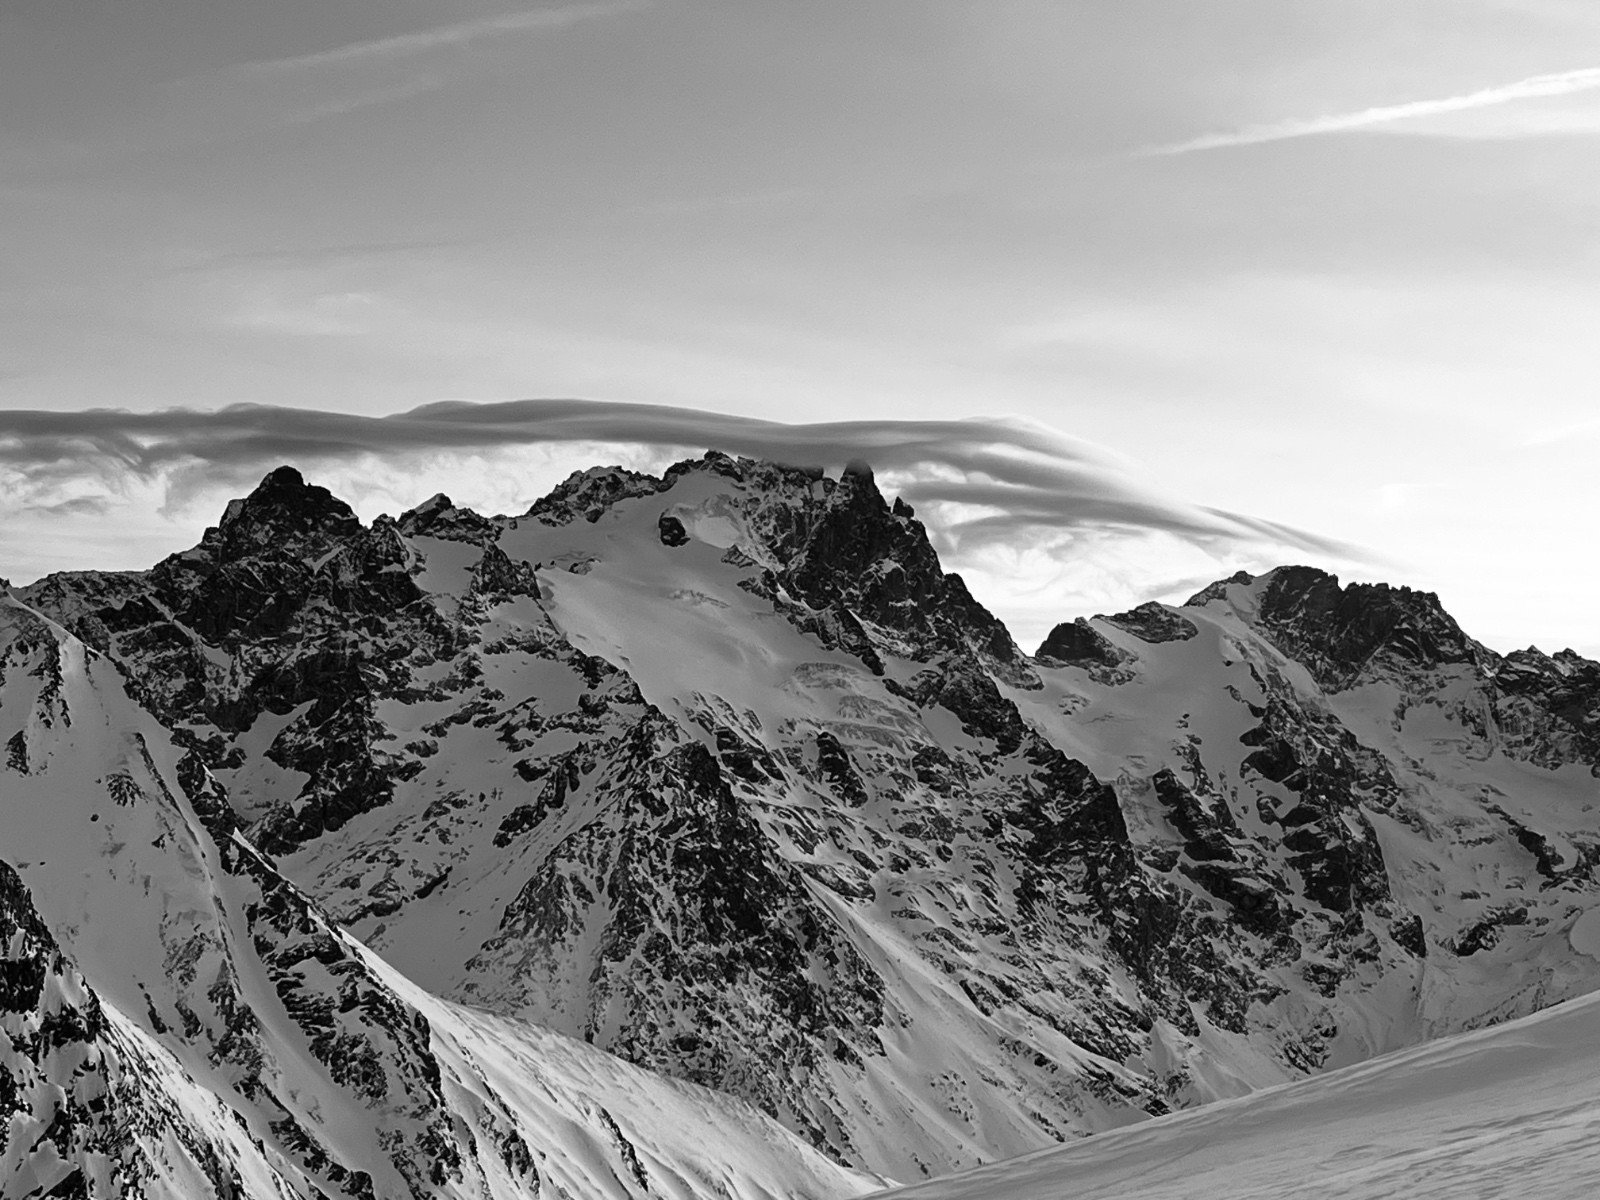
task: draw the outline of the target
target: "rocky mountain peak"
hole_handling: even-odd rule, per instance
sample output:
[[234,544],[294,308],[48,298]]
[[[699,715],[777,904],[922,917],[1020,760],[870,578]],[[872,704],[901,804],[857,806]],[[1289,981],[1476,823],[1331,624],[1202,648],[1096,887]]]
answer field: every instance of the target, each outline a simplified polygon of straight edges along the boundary
[[1255,582],[1256,577],[1241,569],[1230,577],[1214,582],[1192,596],[1184,603],[1184,607],[1196,607],[1203,606],[1214,600],[1230,600],[1230,587],[1237,586],[1247,587]]
[[895,515],[877,487],[871,468],[853,460],[832,490],[819,520],[814,524],[804,553],[806,562],[799,569],[835,570],[856,573],[872,569],[891,559],[911,573],[931,579],[943,572],[918,522],[914,529],[910,520]]
[[1059,662],[1106,666],[1116,666],[1126,658],[1107,638],[1092,627],[1087,619],[1081,617],[1071,622],[1058,623],[1045,638],[1036,652],[1035,657]]
[[1127,611],[1102,617],[1104,621],[1148,643],[1186,640],[1196,635],[1197,629],[1192,622],[1169,607],[1158,602],[1149,601]]
[[309,541],[328,542],[353,535],[361,529],[361,523],[351,508],[326,488],[307,483],[298,470],[286,464],[271,471],[247,497],[230,501],[217,528],[216,538],[223,558],[231,559],[258,552],[272,545],[297,546]]
[[1307,666],[1322,685],[1337,690],[1352,685],[1367,672],[1385,663],[1406,674],[1451,664],[1477,664],[1487,653],[1464,633],[1433,593],[1385,584],[1353,583],[1341,586],[1338,577],[1319,568],[1299,565],[1281,567],[1254,577],[1242,571],[1197,593],[1187,604],[1196,606],[1222,599],[1284,652]]
[[959,574],[945,572],[921,522],[910,506],[898,500],[891,506],[880,492],[870,465],[852,459],[836,482],[817,478],[789,504],[803,504],[806,517],[784,575],[785,586],[816,610],[842,603],[856,616],[902,639],[894,650],[921,661],[939,653],[975,651],[1003,668],[1018,667],[1018,680],[1027,672],[1019,667],[1023,658],[1005,627],[973,597]]
[[1474,663],[1476,646],[1442,607],[1436,594],[1383,584],[1352,583],[1341,588],[1335,576],[1311,567],[1284,567],[1271,572],[1260,599],[1259,620],[1266,629],[1292,643],[1299,642],[1310,654],[1323,660],[1325,673],[1337,670],[1344,679],[1353,678],[1367,662],[1382,654],[1408,666],[1424,668],[1452,663]]
[[737,553],[767,569],[765,581],[751,582],[802,628],[874,665],[882,649],[923,662],[944,654],[975,652],[1022,682],[1029,678],[1022,656],[1003,625],[974,598],[959,575],[945,572],[923,526],[908,503],[886,501],[869,463],[852,459],[836,479],[819,469],[712,452],[670,465],[660,478],[614,466],[575,472],[525,514],[551,527],[582,519],[595,524],[612,507],[649,496],[687,497],[659,512],[657,526],[662,543],[676,548],[691,540],[690,527],[703,519],[726,535],[736,527]]
[[402,521],[408,517],[418,520],[424,520],[442,513],[454,510],[455,506],[448,495],[441,492],[436,494],[402,515]]
[[719,475],[734,481],[745,481],[752,472],[759,474],[762,468],[776,465],[752,459],[734,456],[713,449],[705,451],[700,458],[683,460],[673,464],[664,472],[663,483],[669,486],[681,475],[699,471]]
[[499,529],[498,523],[477,513],[469,508],[458,508],[445,493],[437,493],[427,500],[402,514],[396,523],[397,530],[406,537],[428,536],[449,540],[476,543],[492,538]]
[[548,525],[566,524],[580,517],[591,523],[597,522],[607,509],[624,499],[657,493],[670,484],[646,473],[632,471],[618,465],[575,471],[545,496],[534,502],[524,515],[537,519]]

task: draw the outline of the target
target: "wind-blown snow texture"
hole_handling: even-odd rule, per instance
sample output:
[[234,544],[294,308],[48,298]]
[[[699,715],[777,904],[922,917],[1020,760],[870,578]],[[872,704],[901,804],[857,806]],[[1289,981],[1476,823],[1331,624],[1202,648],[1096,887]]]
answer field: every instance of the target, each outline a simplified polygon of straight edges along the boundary
[[1384,1196],[1416,1200],[1462,1200],[1466,1197],[1591,1197],[1600,1186],[1600,1002],[1587,996],[1493,1029],[1449,1037],[1361,1064],[1079,1142],[875,1197],[882,1200],[1186,1200],[1198,1197],[1263,1200],[1305,1196],[1325,1200],[1372,1200]]
[[[881,1176],[910,1182],[1532,1012],[1600,983],[1593,806],[1600,797],[1600,666],[1568,653],[1498,655],[1470,640],[1428,594],[1338,582],[1304,567],[1223,581],[1191,600],[1060,626],[1031,658],[938,562],[909,506],[887,504],[861,465],[839,477],[712,454],[653,477],[607,468],[577,474],[519,518],[482,518],[441,498],[371,526],[288,467],[274,472],[194,548],[144,572],[55,575],[18,593],[0,702],[0,843],[43,918],[29,959],[63,975],[55,993],[105,1013],[112,1029],[184,1083],[186,1161],[229,1163],[247,1194],[532,1195],[535,1177],[565,1195],[856,1195]],[[51,1145],[87,1179],[115,1156],[159,1195],[177,1152],[101,1145],[87,1117]],[[94,1084],[130,1111],[161,1110],[145,1091]],[[83,1062],[125,1054],[90,1027]]]

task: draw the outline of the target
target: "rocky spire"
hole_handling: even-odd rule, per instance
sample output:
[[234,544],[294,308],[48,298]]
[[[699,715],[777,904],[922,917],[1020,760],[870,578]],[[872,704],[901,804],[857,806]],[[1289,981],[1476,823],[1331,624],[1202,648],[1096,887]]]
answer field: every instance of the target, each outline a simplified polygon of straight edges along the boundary
[[310,540],[325,541],[352,535],[360,530],[361,523],[350,507],[324,487],[307,484],[299,471],[285,464],[268,473],[250,496],[230,502],[216,531],[224,559],[259,552],[275,542],[289,548]]

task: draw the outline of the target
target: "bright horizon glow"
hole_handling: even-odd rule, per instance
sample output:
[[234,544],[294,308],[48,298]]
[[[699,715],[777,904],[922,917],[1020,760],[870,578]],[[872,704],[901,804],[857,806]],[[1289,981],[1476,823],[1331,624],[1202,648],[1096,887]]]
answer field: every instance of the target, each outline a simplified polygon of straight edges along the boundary
[[[1435,591],[1469,634],[1501,650],[1534,643],[1600,656],[1600,572],[1589,527],[1600,500],[1593,380],[1600,375],[1596,194],[1600,183],[1600,10],[1567,0],[1285,6],[1275,0],[1088,6],[1017,0],[821,0],[806,6],[685,0],[418,6],[302,0],[221,11],[193,0],[64,6],[26,2],[8,7],[1,44],[0,411],[215,410],[246,402],[376,418],[440,401],[566,396],[792,422],[1017,416],[1120,457],[1128,477],[1174,504],[1244,514],[1366,549],[1371,561],[1317,566]],[[1041,624],[1183,593],[1193,579],[1274,565],[1267,548],[1065,528],[1043,551],[1039,534],[940,547],[1025,644]],[[144,566],[193,542],[232,491],[89,474],[75,482],[0,474],[0,576],[74,567]],[[369,516],[444,492],[484,510],[524,505],[591,450],[652,461],[660,447],[613,438],[585,447],[295,463]]]

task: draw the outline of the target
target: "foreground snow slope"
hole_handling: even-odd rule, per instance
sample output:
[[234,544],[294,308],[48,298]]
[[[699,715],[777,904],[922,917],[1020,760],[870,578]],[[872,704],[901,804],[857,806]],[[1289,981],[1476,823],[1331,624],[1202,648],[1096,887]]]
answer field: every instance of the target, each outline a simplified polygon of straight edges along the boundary
[[1253,1200],[1316,1196],[1317,1200],[1464,1200],[1471,1197],[1572,1198],[1600,1195],[1600,998],[1591,995],[1495,1028],[1447,1038],[1302,1081],[927,1183],[878,1194],[873,1200],[1188,1200],[1201,1197]]

